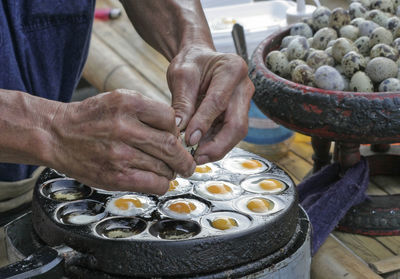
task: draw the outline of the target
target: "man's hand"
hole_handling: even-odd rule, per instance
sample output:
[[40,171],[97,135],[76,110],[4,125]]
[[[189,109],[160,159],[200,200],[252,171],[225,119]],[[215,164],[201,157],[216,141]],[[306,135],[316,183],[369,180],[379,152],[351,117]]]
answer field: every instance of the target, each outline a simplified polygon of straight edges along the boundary
[[52,121],[53,141],[48,165],[88,185],[111,190],[122,190],[161,194],[167,192],[169,179],[173,179],[176,172],[184,176],[190,176],[195,169],[195,162],[189,153],[185,150],[177,137],[178,131],[175,122],[174,110],[167,105],[152,101],[132,91],[126,90],[117,90],[110,93],[104,93],[81,102],[60,105]]
[[180,129],[186,129],[186,140],[189,145],[194,145],[200,141],[200,145],[195,155],[196,162],[200,164],[221,159],[229,151],[247,134],[248,120],[248,112],[251,98],[254,92],[254,87],[247,75],[247,66],[242,58],[233,54],[222,54],[206,48],[188,48],[182,50],[171,62],[168,71],[167,78],[173,97],[172,105],[175,110],[178,125]]

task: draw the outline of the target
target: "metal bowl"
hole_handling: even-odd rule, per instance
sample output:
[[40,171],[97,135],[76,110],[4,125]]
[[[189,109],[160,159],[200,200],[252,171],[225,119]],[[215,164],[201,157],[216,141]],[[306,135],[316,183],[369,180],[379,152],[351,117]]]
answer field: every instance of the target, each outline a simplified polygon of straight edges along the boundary
[[298,84],[280,77],[267,69],[264,62],[266,56],[270,51],[279,49],[282,39],[289,34],[290,29],[286,28],[273,34],[260,43],[254,52],[250,62],[250,77],[255,85],[256,89],[253,99],[262,112],[278,123],[291,129],[310,136],[315,136],[336,141],[363,143],[388,143],[400,141],[400,92],[371,93],[357,92],[330,91]]

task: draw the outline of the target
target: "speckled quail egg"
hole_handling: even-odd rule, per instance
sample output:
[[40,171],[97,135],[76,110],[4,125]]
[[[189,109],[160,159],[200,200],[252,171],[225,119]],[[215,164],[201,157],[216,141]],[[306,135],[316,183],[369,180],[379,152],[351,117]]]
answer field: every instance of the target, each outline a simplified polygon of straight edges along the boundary
[[381,26],[387,26],[387,22],[389,18],[385,13],[377,9],[375,9],[367,12],[366,17],[366,19],[370,20]]
[[287,48],[283,48],[279,51],[282,53],[286,55],[287,58],[288,56],[288,49]]
[[394,38],[396,38],[400,37],[400,26],[396,26],[392,32]]
[[348,39],[344,38],[340,38],[336,40],[332,47],[332,55],[335,60],[337,63],[341,63],[341,61],[344,55],[349,52],[352,51],[356,51],[357,53],[358,49],[354,46],[353,42]]
[[266,65],[268,69],[280,76],[285,77],[288,75],[289,71],[288,72],[289,66],[288,68],[289,62],[287,56],[279,51],[272,51],[267,55],[266,60]]
[[372,0],[371,2],[370,9],[378,9],[384,12],[393,13],[394,13],[394,8],[392,0]]
[[365,72],[359,71],[352,76],[352,77],[350,81],[349,87],[351,91],[358,92],[373,92],[374,88],[373,84],[371,80]]
[[385,57],[397,62],[399,55],[398,51],[394,48],[388,45],[380,43],[381,44],[377,44],[371,49],[370,53],[370,57],[372,58],[379,57]]
[[395,16],[390,18],[389,17],[386,28],[393,33],[395,29],[399,26],[400,26],[400,21],[399,17]]
[[281,42],[281,49],[283,48],[287,48],[290,42],[294,39],[300,36],[296,35],[297,36],[289,36],[291,35],[284,37]]
[[349,52],[343,56],[341,63],[345,76],[351,78],[354,73],[361,70],[364,70],[366,65],[364,58],[362,55],[354,51]]
[[292,77],[292,81],[309,86],[314,86],[314,72],[312,68],[307,65],[298,65],[293,71],[291,77]]
[[344,75],[344,70],[341,64],[336,64],[334,68],[342,75]]
[[369,41],[370,47],[372,47],[377,44],[381,43],[389,45],[393,42],[393,36],[391,32],[385,28],[383,27],[379,27],[374,30],[373,31],[369,37],[370,37],[370,43]]
[[341,91],[344,89],[345,85],[342,77],[340,73],[334,68],[330,66],[320,66],[316,71],[314,75],[315,77],[315,84],[320,88],[328,90],[337,90]]
[[396,78],[389,78],[382,81],[379,86],[379,91],[382,92],[396,92],[400,91],[400,80]]
[[339,7],[340,8],[335,8],[332,12],[330,16],[329,22],[329,26],[336,30],[339,30],[341,27],[346,25],[349,24],[351,19],[348,11],[344,9]]
[[315,38],[311,37],[309,38],[307,38],[307,40],[310,46],[312,46],[313,42],[313,39]]
[[350,24],[354,26],[359,28],[360,24],[366,20],[363,18],[354,18],[356,19],[351,20]]
[[360,21],[359,27],[358,25],[360,32],[360,36],[368,36],[368,38],[373,31],[374,30],[380,26],[374,22],[370,20],[365,20],[361,22]]
[[181,131],[183,132],[180,132],[180,139],[183,146],[193,157],[198,147],[198,144],[192,145],[194,146],[187,145],[185,138],[185,131]]
[[307,24],[302,22],[300,22],[293,25],[292,26],[290,30],[290,35],[294,36],[297,35],[309,38],[313,36],[313,31],[311,27]]
[[298,59],[296,59],[289,62],[289,70],[291,74],[295,68],[299,65],[306,65],[306,62],[302,60]]
[[309,66],[313,69],[315,70],[316,69],[323,65],[327,65],[334,66],[334,61],[333,57],[329,55],[324,51],[320,50],[316,50],[308,56],[306,61]]
[[328,47],[324,50],[326,53],[327,54],[333,58],[332,55],[332,47]]
[[337,32],[333,29],[329,27],[324,27],[316,32],[314,36],[312,47],[316,49],[324,50],[327,46],[328,43],[333,40],[337,39]]
[[398,38],[394,40],[392,44],[393,48],[395,48],[399,53],[400,51],[400,38]]
[[380,82],[388,78],[392,77],[396,77],[398,70],[397,64],[392,60],[388,58],[382,57],[377,57],[372,59],[368,63],[365,70],[366,74],[370,77],[373,82]]
[[349,12],[351,19],[360,18],[360,17],[363,18],[366,16],[366,9],[361,3],[357,2],[354,2],[349,5]]
[[329,48],[327,47],[332,47],[336,40],[336,39],[329,41],[326,47]]
[[305,57],[304,56],[304,60],[305,60],[312,54],[316,51],[318,50],[310,47]]
[[371,57],[370,56],[366,56],[365,58],[364,56],[365,62],[367,65],[371,59]]
[[314,30],[315,28],[313,24],[313,21],[311,17],[305,17],[307,18],[303,18],[302,21],[303,22],[307,24]]
[[329,26],[329,22],[331,13],[331,11],[329,8],[322,6],[320,6],[315,9],[312,15],[312,19],[314,28],[317,30]]
[[346,25],[342,27],[341,27],[339,31],[340,36],[346,38],[347,38],[353,41],[357,39],[359,35],[359,28],[352,25]]
[[358,2],[362,4],[365,8],[369,8],[370,4],[371,4],[371,0],[351,0],[352,4],[354,2]]
[[288,56],[289,60],[300,59],[304,59],[306,56],[310,46],[309,45],[307,39],[304,37],[299,37],[297,38],[296,38],[289,43],[288,50]]
[[359,53],[365,56],[369,55],[370,51],[369,41],[370,41],[369,37],[365,36],[362,36],[355,40],[354,44],[357,48]]

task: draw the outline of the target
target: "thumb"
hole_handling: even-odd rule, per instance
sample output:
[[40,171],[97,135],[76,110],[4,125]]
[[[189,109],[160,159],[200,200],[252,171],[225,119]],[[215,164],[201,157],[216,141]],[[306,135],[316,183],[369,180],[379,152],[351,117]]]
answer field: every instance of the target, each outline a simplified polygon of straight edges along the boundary
[[175,63],[171,63],[168,69],[167,74],[167,79],[169,88],[172,94],[172,106],[175,110],[176,124],[180,130],[184,130],[189,122],[194,113],[196,109],[196,102],[200,84],[200,74],[197,69],[189,64],[183,65],[179,65]]

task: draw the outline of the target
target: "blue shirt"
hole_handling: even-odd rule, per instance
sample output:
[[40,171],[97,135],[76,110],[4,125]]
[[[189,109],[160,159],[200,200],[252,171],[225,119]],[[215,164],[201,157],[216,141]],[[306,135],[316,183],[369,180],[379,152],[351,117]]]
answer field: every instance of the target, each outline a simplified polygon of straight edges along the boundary
[[[0,5],[0,88],[5,89],[23,91],[33,95],[64,102],[68,102],[80,78],[85,61],[87,56],[93,19],[95,0],[1,0]],[[0,163],[0,181],[16,181],[29,177],[35,169],[35,166]]]

